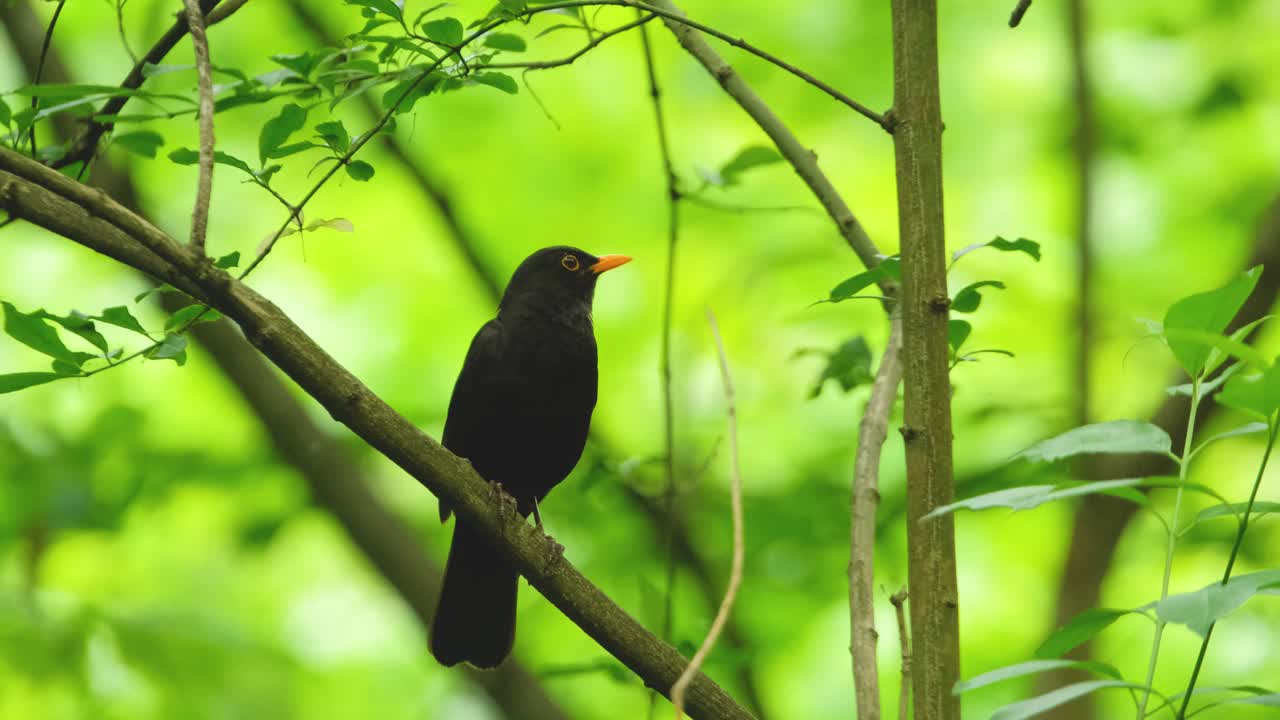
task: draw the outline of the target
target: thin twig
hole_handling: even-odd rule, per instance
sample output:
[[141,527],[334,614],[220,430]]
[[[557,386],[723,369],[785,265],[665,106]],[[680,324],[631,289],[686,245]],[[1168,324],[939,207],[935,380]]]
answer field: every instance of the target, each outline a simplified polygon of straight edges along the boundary
[[[878,265],[882,254],[818,164],[816,154],[802,144],[795,135],[734,69],[709,44],[697,31],[685,25],[667,19],[666,25],[676,36],[681,45],[716,79],[725,90],[773,141],[780,153],[809,187],[832,219],[841,235],[868,269]],[[660,8],[678,13],[679,9],[669,0],[653,0]],[[896,286],[892,281],[881,281],[880,286],[887,296],[894,294]]]
[[204,254],[212,185],[215,141],[214,130],[214,107],[210,52],[205,27],[205,20],[197,0],[184,0],[189,28],[193,43],[198,79],[199,105],[198,119],[199,129],[199,175],[196,200],[194,204],[190,243],[196,252]]
[[206,28],[217,24],[228,18],[246,4],[249,0],[228,0],[221,3],[207,13],[206,18]]
[[1077,209],[1076,276],[1077,281],[1075,326],[1078,330],[1075,369],[1075,423],[1081,427],[1090,421],[1091,354],[1093,347],[1092,305],[1093,301],[1093,190],[1096,161],[1096,127],[1087,50],[1087,23],[1086,0],[1068,0],[1070,47],[1076,127],[1075,137]]
[[645,14],[641,11],[636,11],[642,15],[637,19],[593,37],[588,43],[570,55],[556,60],[544,61],[512,62],[499,62],[486,64],[486,69],[513,69],[542,70],[570,65],[586,53],[596,47],[609,38],[646,24],[657,16],[651,13]]
[[861,420],[851,496],[851,544],[849,569],[850,647],[858,717],[862,720],[878,720],[881,714],[877,654],[878,634],[875,627],[874,560],[877,509],[880,497],[878,486],[880,459],[887,432],[889,417],[896,400],[898,387],[902,376],[901,349],[902,341],[900,316],[896,310],[891,317],[889,338]]
[[[46,60],[51,44],[53,34],[66,0],[59,0],[45,33],[39,60],[34,77],[33,85],[39,85],[42,77]],[[31,156],[38,159],[36,124],[33,118],[30,130],[30,136]],[[34,93],[31,99],[31,109],[34,115],[38,109],[39,93]]]
[[902,588],[890,598],[890,602],[894,605],[900,641],[901,665],[901,681],[899,697],[899,720],[907,720],[910,716],[909,712],[911,685],[911,661],[910,636],[908,631],[905,607],[907,596],[907,588]]
[[1012,12],[1009,21],[1009,27],[1014,28],[1019,25],[1031,4],[1032,0],[1020,0]]
[[675,719],[680,720],[683,714],[685,692],[691,678],[696,674],[714,645],[728,618],[742,580],[745,549],[744,544],[741,473],[740,469],[735,395],[724,345],[714,313],[708,307],[707,316],[717,349],[727,409],[730,459],[731,503],[733,530],[733,550],[731,574],[723,600],[706,637],[690,662],[673,686],[671,692],[671,699],[675,709]]
[[136,64],[138,60],[136,53],[132,48],[129,42],[124,22],[123,9],[128,0],[116,0],[116,16],[117,30],[123,47],[132,62]]
[[[663,403],[664,453],[664,500],[666,520],[664,531],[664,549],[666,566],[662,628],[662,637],[671,642],[674,622],[673,606],[676,571],[673,537],[676,508],[675,447],[674,410],[672,386],[671,338],[676,276],[680,192],[677,185],[653,52],[647,29],[641,25],[640,35],[650,98],[653,106],[668,213],[667,254],[659,362],[659,370]],[[656,696],[652,696],[648,712],[651,718],[656,707]],[[646,17],[637,11],[640,16],[636,22],[646,21],[654,15]]]

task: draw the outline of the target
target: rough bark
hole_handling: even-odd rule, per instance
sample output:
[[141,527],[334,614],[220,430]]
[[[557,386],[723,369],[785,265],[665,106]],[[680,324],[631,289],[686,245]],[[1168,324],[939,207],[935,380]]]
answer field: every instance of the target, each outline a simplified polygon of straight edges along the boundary
[[960,720],[960,701],[951,691],[959,675],[958,598],[955,559],[954,523],[950,515],[921,523],[921,518],[935,508],[953,500],[952,438],[950,401],[946,257],[944,241],[940,103],[937,46],[936,0],[893,0],[892,7],[894,72],[894,137],[903,281],[900,305],[904,332],[904,425],[901,429],[906,450],[909,583],[915,717],[921,720]]

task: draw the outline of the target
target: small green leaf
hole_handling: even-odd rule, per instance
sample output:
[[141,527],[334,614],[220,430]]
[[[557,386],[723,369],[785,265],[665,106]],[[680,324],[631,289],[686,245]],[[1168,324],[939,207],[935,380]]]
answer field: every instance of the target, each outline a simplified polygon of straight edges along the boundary
[[185,328],[189,323],[195,324],[214,321],[221,318],[220,313],[201,304],[193,304],[184,307],[173,313],[167,320],[164,327],[166,334]]
[[1214,583],[1196,591],[1170,596],[1153,604],[1158,616],[1166,622],[1182,624],[1203,637],[1213,623],[1241,606],[1252,597],[1268,587],[1280,582],[1280,570],[1267,570],[1233,577],[1226,584]]
[[149,337],[148,333],[131,313],[126,306],[115,306],[104,309],[101,314],[95,317],[95,319],[120,327],[124,328]]
[[347,164],[345,169],[348,175],[355,180],[360,181],[367,181],[373,177],[375,171],[372,165],[366,162],[358,160],[354,160]]
[[361,6],[365,7],[388,16],[399,22],[403,22],[403,12],[400,6],[391,0],[347,0],[347,4]]
[[315,131],[328,146],[338,153],[346,153],[350,145],[350,134],[340,120],[319,123],[315,127]]
[[61,376],[83,376],[84,372],[78,366],[55,359],[52,361],[51,366],[55,373]]
[[1159,427],[1147,422],[1134,420],[1118,420],[1075,428],[1053,438],[1038,443],[1015,455],[1012,459],[1021,459],[1033,462],[1051,462],[1079,455],[1093,454],[1148,453],[1167,455],[1171,453],[1171,441],[1167,433]]
[[511,77],[503,73],[490,71],[478,73],[472,76],[473,80],[478,83],[496,88],[506,93],[514,95],[518,93],[518,86],[515,80]]
[[973,313],[979,308],[982,298],[979,290],[984,287],[992,287],[998,289],[1005,289],[1005,283],[998,281],[988,280],[973,283],[960,290],[956,295],[951,304],[951,311],[965,313]]
[[1042,659],[1057,658],[1086,642],[1120,618],[1134,612],[1130,610],[1103,608],[1092,608],[1076,615],[1047,638],[1035,651],[1035,657]]
[[291,134],[301,129],[306,123],[307,111],[295,103],[288,103],[283,107],[278,115],[265,123],[262,128],[259,135],[259,142],[260,164],[265,165],[267,160],[282,146]]
[[96,329],[92,321],[86,316],[76,313],[66,316],[59,316],[41,312],[41,316],[60,325],[65,329],[81,337],[104,353],[108,352],[108,345],[106,340]]
[[[199,155],[197,150],[189,148],[179,148],[169,153],[168,157],[173,162],[180,165],[193,165],[199,162]],[[238,158],[221,151],[214,151],[214,162],[236,168],[252,176],[253,172],[249,165]]]
[[284,67],[294,71],[299,76],[304,79],[308,77],[317,64],[318,58],[309,53],[303,53],[299,54],[280,54],[272,55],[271,59]]
[[1237,373],[1227,381],[1217,399],[1220,404],[1240,410],[1244,412],[1268,419],[1280,408],[1280,357],[1261,374],[1246,376]]
[[174,334],[168,334],[161,343],[147,352],[145,356],[152,359],[172,359],[178,366],[185,365],[187,340],[184,335]]
[[0,97],[0,124],[9,127],[11,122],[12,114],[10,108],[4,101],[2,97]]
[[149,158],[156,158],[159,147],[164,145],[164,138],[157,132],[144,130],[114,136],[112,146],[118,146],[132,153]]
[[41,372],[21,372],[19,373],[0,374],[0,394],[10,393],[30,387],[61,379],[66,376],[57,373]]
[[504,9],[511,13],[518,13],[524,10],[526,5],[525,0],[500,0],[500,3]]
[[239,251],[235,251],[214,260],[214,266],[225,270],[237,267],[239,264],[241,256]]
[[972,330],[972,325],[967,321],[956,319],[951,319],[948,323],[948,342],[953,355],[958,354],[960,348],[970,335]]
[[[1193,526],[1201,522],[1222,517],[1230,517],[1239,518],[1249,505],[1245,501],[1236,503],[1225,503],[1212,506],[1200,511],[1191,524]],[[1252,508],[1251,515],[1256,518],[1280,512],[1280,503],[1264,501],[1255,501]]]
[[895,257],[889,257],[884,259],[873,268],[855,275],[843,281],[832,289],[829,294],[828,302],[840,302],[851,298],[864,289],[887,278],[898,279],[899,259]]
[[1089,495],[1104,494],[1124,499],[1143,505],[1148,504],[1146,496],[1133,490],[1140,487],[1157,488],[1181,488],[1185,490],[1204,494],[1225,502],[1224,498],[1215,490],[1199,483],[1191,483],[1168,478],[1146,478],[1113,480],[1055,485],[1032,485],[1015,487],[982,494],[936,508],[921,519],[928,519],[944,515],[963,509],[976,511],[997,508],[1005,508],[1016,511],[1031,509],[1050,502]]
[[1262,433],[1270,429],[1270,426],[1265,422],[1255,422],[1216,434],[1205,440],[1197,447],[1193,450],[1192,455],[1197,454],[1206,447],[1216,442],[1233,437]]
[[73,352],[64,345],[55,328],[45,322],[43,310],[30,314],[23,313],[7,302],[3,302],[4,324],[4,331],[16,340],[47,356],[78,366],[86,359],[86,354]]
[[832,352],[818,350],[804,351],[797,354],[818,354],[827,358],[827,363],[821,372],[810,392],[810,398],[819,397],[828,380],[835,380],[846,393],[861,385],[868,384],[874,379],[871,370],[872,357],[870,349],[864,339],[860,336],[845,342]]
[[1013,242],[998,236],[991,241],[975,243],[967,246],[953,253],[952,260],[952,265],[962,257],[973,251],[986,247],[990,247],[1005,252],[1023,252],[1038,262],[1041,258],[1040,244],[1025,238],[1019,238]]
[[[484,44],[488,47],[503,51],[516,52],[524,52],[527,48],[525,40],[518,35],[506,33],[492,33],[484,37]],[[515,0],[522,5],[524,0]]]
[[447,17],[425,22],[421,26],[424,34],[430,39],[436,42],[452,47],[458,46],[463,41],[464,31],[462,23],[453,17]]
[[957,682],[953,688],[953,694],[958,695],[976,689],[1014,678],[1067,668],[1083,670],[1119,680],[1123,678],[1118,670],[1112,666],[1101,662],[1051,659],[1039,659],[1026,661],[987,672],[968,680]]
[[420,72],[415,72],[402,80],[384,93],[382,97],[383,107],[388,110],[394,108],[397,113],[404,113],[409,111],[418,100],[436,90],[445,78],[443,74],[434,72],[422,79]]
[[348,219],[340,217],[326,220],[323,219],[314,221],[307,224],[304,229],[308,231],[313,231],[319,229],[331,229],[339,232],[354,233],[354,224]]
[[1071,684],[1030,699],[1014,703],[1000,708],[991,716],[991,720],[1025,720],[1102,689],[1123,688],[1146,690],[1145,686],[1118,680],[1109,680],[1105,681],[1088,681]]
[[761,145],[752,145],[744,148],[734,157],[723,165],[719,170],[719,177],[723,185],[730,186],[737,185],[743,173],[754,168],[782,162],[782,157],[775,149]]
[[[1192,337],[1195,333],[1221,334],[1253,291],[1261,274],[1261,265],[1247,271],[1222,287],[1206,292],[1194,294],[1174,303],[1166,313],[1163,324],[1168,345],[1179,362],[1191,377],[1199,376],[1209,358],[1211,346]],[[1188,332],[1193,335],[1171,334],[1171,330]]]

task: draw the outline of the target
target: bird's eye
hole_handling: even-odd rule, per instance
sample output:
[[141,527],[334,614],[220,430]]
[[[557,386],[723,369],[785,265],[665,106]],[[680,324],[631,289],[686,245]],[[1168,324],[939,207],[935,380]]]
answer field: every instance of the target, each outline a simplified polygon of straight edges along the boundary
[[561,264],[566,270],[573,271],[577,271],[579,267],[579,261],[577,257],[571,254],[567,254],[562,257]]

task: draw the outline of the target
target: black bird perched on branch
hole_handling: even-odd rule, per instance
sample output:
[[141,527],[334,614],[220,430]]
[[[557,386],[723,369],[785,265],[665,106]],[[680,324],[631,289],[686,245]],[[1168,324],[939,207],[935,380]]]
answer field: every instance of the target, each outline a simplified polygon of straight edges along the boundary
[[[574,468],[582,453],[597,395],[597,352],[590,311],[598,275],[631,260],[623,255],[594,256],[576,248],[561,246],[539,250],[520,263],[503,294],[496,318],[486,323],[474,337],[453,391],[443,435],[443,446],[470,461],[479,474],[514,498],[520,516],[537,515],[537,503]],[[430,638],[431,653],[446,667],[464,661],[481,668],[495,668],[509,655],[514,641],[518,573],[480,533],[458,517]],[[440,519],[446,522],[453,509],[441,500]]]

